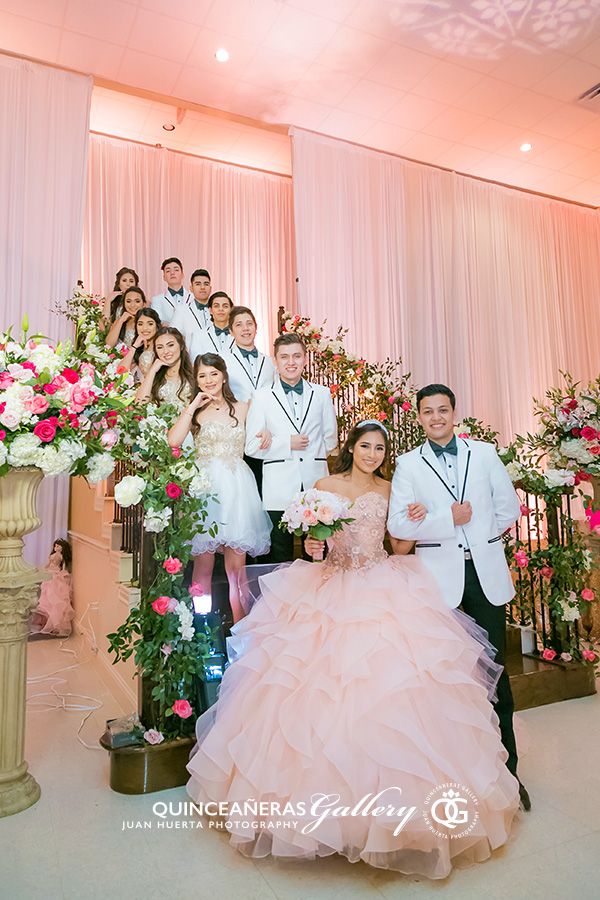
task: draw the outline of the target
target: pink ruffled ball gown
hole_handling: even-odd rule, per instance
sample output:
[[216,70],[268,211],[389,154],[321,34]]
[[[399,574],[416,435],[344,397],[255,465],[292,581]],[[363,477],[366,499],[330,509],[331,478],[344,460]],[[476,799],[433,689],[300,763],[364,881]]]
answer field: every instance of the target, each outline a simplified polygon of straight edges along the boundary
[[[429,575],[414,556],[388,557],[383,547],[388,502],[377,492],[360,496],[351,509],[355,520],[334,536],[325,563],[298,561],[260,578],[261,595],[248,616],[232,629],[231,648],[235,659],[224,675],[218,703],[197,720],[197,748],[189,762],[188,792],[195,802],[226,801],[236,813],[226,815],[232,845],[246,856],[310,859],[339,852],[353,862],[436,878],[446,878],[453,866],[482,861],[506,841],[519,803],[518,782],[505,766],[507,754],[501,742],[496,715],[490,702],[501,669],[492,661],[486,635],[469,616],[448,609]],[[428,796],[450,782],[465,788],[476,798],[469,828],[437,825],[428,813]],[[357,803],[382,793],[380,804],[417,810],[398,832],[401,815],[355,812]],[[249,799],[269,802],[265,817],[238,812]],[[332,811],[315,827],[311,826],[328,802]],[[273,823],[273,802],[279,802],[281,813]],[[333,814],[333,808],[344,806],[346,814]]]
[[31,633],[42,633],[65,637],[71,634],[74,611],[72,605],[72,581],[70,573],[65,569],[61,567],[62,558],[60,554],[52,553],[45,568],[52,578],[41,583],[39,603],[32,615],[31,624]]

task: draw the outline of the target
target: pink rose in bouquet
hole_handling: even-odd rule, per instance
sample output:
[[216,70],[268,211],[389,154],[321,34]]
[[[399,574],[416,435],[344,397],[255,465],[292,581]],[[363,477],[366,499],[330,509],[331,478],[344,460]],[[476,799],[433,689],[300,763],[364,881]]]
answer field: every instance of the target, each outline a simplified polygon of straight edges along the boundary
[[175,715],[179,716],[180,718],[185,719],[189,718],[192,714],[193,710],[189,702],[185,699],[180,699],[173,702],[172,709]]
[[163,563],[163,567],[167,573],[171,575],[175,575],[179,573],[182,569],[182,565],[181,561],[177,558],[172,557],[168,557]]
[[545,648],[542,653],[542,658],[547,661],[551,661],[555,659],[557,655],[556,650],[549,648]]
[[282,516],[279,526],[282,530],[286,530],[298,536],[309,536],[318,541],[325,541],[337,531],[343,528],[344,524],[354,520],[349,516],[349,511],[352,504],[350,500],[339,495],[325,491],[311,489],[296,495]]
[[42,420],[33,427],[33,432],[42,442],[46,443],[52,441],[55,436],[57,428],[57,421],[53,421],[55,417],[51,419]]

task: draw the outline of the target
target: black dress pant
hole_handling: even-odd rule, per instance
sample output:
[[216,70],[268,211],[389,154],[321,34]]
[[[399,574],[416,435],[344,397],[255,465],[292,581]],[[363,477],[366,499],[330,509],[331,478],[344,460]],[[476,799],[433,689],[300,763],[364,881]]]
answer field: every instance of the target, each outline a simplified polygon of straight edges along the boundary
[[[490,642],[497,649],[496,662],[505,666],[506,638],[505,605],[495,606],[489,602],[483,591],[472,560],[465,560],[465,583],[461,609],[470,616],[487,632]],[[494,708],[498,716],[502,742],[508,753],[507,768],[516,776],[518,759],[513,724],[514,703],[508,675],[503,668],[497,687],[497,699]]]
[[294,555],[294,535],[286,530],[284,531],[279,528],[279,523],[283,515],[283,511],[273,511],[269,510],[268,514],[273,524],[273,529],[271,533],[271,546],[269,554],[263,560],[269,563],[280,563],[293,561]]

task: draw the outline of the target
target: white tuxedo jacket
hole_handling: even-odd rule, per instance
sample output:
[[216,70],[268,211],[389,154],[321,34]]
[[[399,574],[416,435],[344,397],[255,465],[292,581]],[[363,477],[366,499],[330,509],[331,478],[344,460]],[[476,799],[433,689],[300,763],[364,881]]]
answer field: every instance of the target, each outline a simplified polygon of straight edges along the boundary
[[[464,587],[464,556],[467,543],[484,593],[492,605],[502,605],[514,597],[515,589],[505,557],[501,534],[517,520],[520,510],[520,503],[506,470],[492,444],[457,438],[456,478],[454,487],[448,482],[443,462],[436,457],[428,442],[410,452],[399,457],[392,482],[388,524],[389,534],[396,538],[415,541],[415,553],[436,579],[446,603],[453,608],[461,603]],[[455,501],[470,501],[472,508],[472,520],[464,526],[454,526],[451,508]],[[427,508],[427,515],[420,523],[408,519],[407,508],[410,503],[421,503]]]
[[251,367],[234,342],[227,354],[222,354],[226,364],[231,388],[237,400],[248,402],[260,388],[272,386],[275,373],[275,367],[272,360],[259,351],[258,356],[253,362]]
[[195,300],[192,294],[188,290],[184,289],[183,297],[178,296],[173,297],[166,288],[164,294],[155,295],[152,299],[150,305],[158,314],[163,324],[167,324],[177,328],[181,331],[180,325],[173,321],[177,311],[182,310],[191,309],[192,303],[195,307]]
[[[304,381],[302,400],[302,411],[300,421],[296,423],[279,378],[275,377],[272,387],[259,389],[255,394],[249,409],[246,424],[246,454],[263,460],[263,504],[266,509],[274,511],[284,510],[297,492],[312,488],[317,480],[328,475],[327,456],[337,445],[337,420],[329,388]],[[290,450],[291,437],[296,434],[306,434],[310,440],[306,450]],[[266,429],[272,433],[272,445],[266,450],[259,450],[260,439],[256,437],[257,433]]]
[[205,329],[194,329],[186,339],[186,344],[193,364],[198,355],[209,353],[214,353],[220,355],[225,359],[234,343],[234,338],[230,335],[224,337],[223,341],[216,333],[213,326]]

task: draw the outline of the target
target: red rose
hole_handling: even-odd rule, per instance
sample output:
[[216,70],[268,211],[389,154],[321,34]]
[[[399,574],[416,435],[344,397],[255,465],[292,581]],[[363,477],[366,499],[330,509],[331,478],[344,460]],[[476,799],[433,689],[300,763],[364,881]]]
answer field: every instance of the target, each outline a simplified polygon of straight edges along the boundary
[[73,369],[65,366],[61,373],[62,377],[70,384],[75,384],[79,380],[79,376],[77,372]]
[[33,432],[42,442],[51,442],[55,436],[57,425],[48,419],[46,419],[37,423],[34,427]]
[[583,481],[587,482],[591,481],[592,476],[588,473],[584,471],[581,471],[577,473],[575,477],[576,483],[578,483],[577,478],[579,482]]
[[576,409],[578,405],[577,399],[573,398],[572,398],[567,402],[567,406],[572,410]]
[[577,437],[581,436],[581,429],[576,427],[575,427],[571,429],[571,432],[572,436]]
[[587,441],[591,441],[595,440],[598,435],[598,433],[595,429],[590,426],[586,426],[581,429],[581,437]]
[[599,455],[600,453],[600,445],[594,445],[596,446],[589,447],[587,448],[589,452],[593,455]]
[[28,360],[22,363],[21,362],[22,368],[23,368],[31,370],[37,377],[37,371],[36,373],[35,365],[30,361]]
[[43,389],[46,394],[51,395],[55,394],[58,389],[56,385],[52,382],[49,383],[44,385]]
[[6,436],[6,432],[4,429],[0,429],[0,441],[2,441],[4,440]]
[[187,700],[183,699],[179,699],[174,702],[172,706],[173,712],[181,718],[186,719],[190,717],[193,712],[192,708],[190,704]]
[[165,490],[167,495],[171,499],[176,499],[182,494],[182,490],[177,484],[173,482],[169,482],[166,486]]

